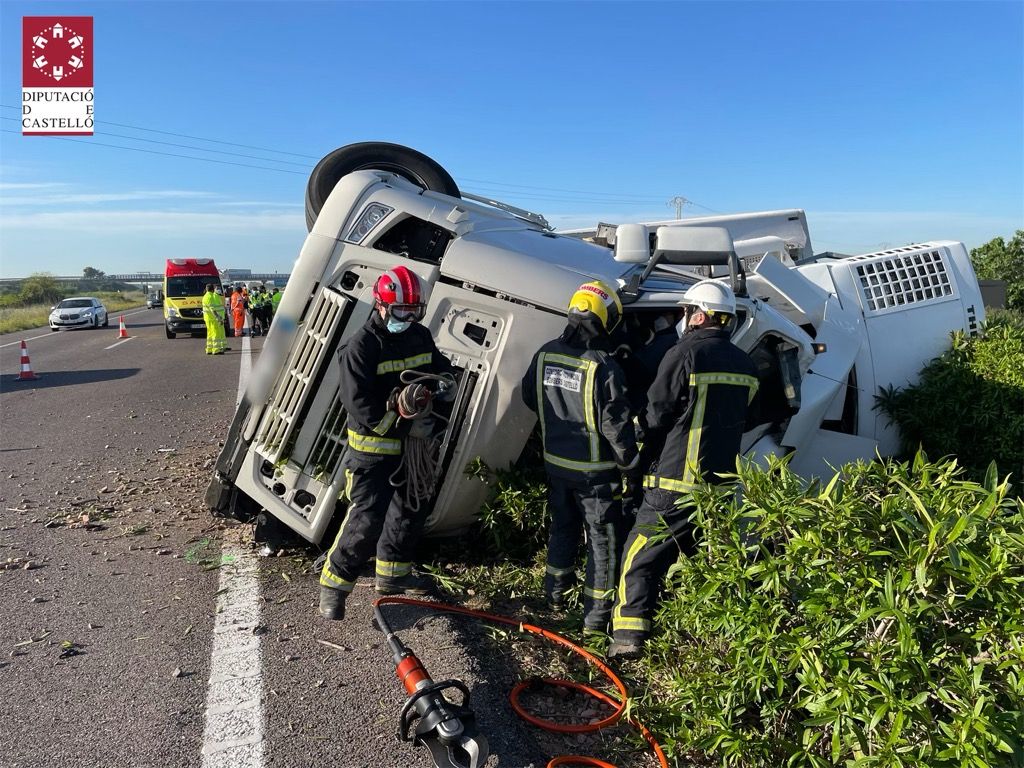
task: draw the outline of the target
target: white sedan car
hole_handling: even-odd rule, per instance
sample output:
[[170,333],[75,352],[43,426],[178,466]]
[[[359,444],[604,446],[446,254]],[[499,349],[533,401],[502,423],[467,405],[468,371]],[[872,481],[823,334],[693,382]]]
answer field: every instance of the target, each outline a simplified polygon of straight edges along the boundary
[[63,300],[52,308],[49,318],[49,326],[52,332],[63,328],[86,327],[96,328],[109,326],[109,319],[107,310],[99,300],[93,297],[71,297]]

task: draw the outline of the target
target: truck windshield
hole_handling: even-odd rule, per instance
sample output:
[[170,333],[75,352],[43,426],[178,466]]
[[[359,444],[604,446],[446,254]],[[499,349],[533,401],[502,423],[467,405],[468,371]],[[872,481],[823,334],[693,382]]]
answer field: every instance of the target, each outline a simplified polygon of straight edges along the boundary
[[205,292],[205,288],[208,283],[212,283],[216,286],[220,285],[219,279],[211,276],[176,276],[178,277],[167,277],[167,294],[172,297],[200,296]]

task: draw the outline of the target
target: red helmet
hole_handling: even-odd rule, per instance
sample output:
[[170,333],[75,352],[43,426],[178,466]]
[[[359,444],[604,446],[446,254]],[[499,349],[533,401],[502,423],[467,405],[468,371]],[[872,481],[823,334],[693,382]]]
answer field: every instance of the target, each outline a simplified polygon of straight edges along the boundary
[[373,294],[377,304],[383,306],[394,319],[399,321],[422,320],[425,310],[420,282],[416,274],[404,266],[397,266],[381,275],[374,285]]

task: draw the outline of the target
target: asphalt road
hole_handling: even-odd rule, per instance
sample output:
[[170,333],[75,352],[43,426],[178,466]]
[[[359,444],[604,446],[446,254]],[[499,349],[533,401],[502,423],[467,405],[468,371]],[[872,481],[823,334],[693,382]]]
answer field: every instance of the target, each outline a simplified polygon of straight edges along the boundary
[[[298,551],[267,558],[253,557],[249,527],[212,520],[202,499],[234,409],[245,356],[241,339],[229,339],[231,353],[221,357],[206,357],[202,338],[165,339],[159,309],[125,312],[130,340],[118,342],[116,321],[108,329],[53,332],[43,329],[0,337],[0,766],[342,766],[432,766],[427,750],[396,742],[395,729],[404,698],[381,635],[371,624],[372,581],[363,578],[350,599],[346,621],[325,624],[316,614],[317,580],[310,567],[313,552]],[[404,606],[390,612],[395,627],[438,679],[460,678],[470,686],[479,724],[492,746],[488,766],[541,766],[558,751],[586,753],[590,737],[570,739],[563,749],[513,716],[506,698],[521,666],[473,624]],[[19,382],[21,338],[26,340],[36,381]],[[253,570],[246,577],[232,552],[243,551]],[[236,690],[245,683],[255,692],[249,699]],[[245,340],[257,356],[261,338]]]

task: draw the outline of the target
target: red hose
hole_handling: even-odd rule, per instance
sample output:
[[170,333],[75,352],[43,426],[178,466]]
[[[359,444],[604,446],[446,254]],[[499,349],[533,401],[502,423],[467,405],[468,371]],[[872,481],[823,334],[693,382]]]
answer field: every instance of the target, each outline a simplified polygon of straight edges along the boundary
[[[534,681],[523,681],[517,684],[510,694],[510,702],[515,713],[529,723],[545,730],[563,733],[589,733],[616,724],[622,716],[628,699],[628,692],[622,681],[605,663],[590,652],[557,633],[510,617],[443,603],[396,596],[378,598],[372,605],[403,604],[423,607],[433,610],[470,616],[495,623],[517,627],[520,631],[535,634],[562,646],[581,656],[602,671],[618,691],[620,696],[618,700],[592,687],[572,681],[546,678],[539,681],[549,685],[583,692],[615,709],[610,715],[594,723],[567,725],[557,723],[528,713],[520,703],[519,697],[523,690],[532,685]],[[608,763],[588,756],[568,755],[554,758],[548,763],[547,768],[569,765],[595,766],[599,768],[616,768]],[[627,722],[637,728],[653,750],[662,768],[669,768],[667,757],[651,732],[638,721],[627,717]]]

